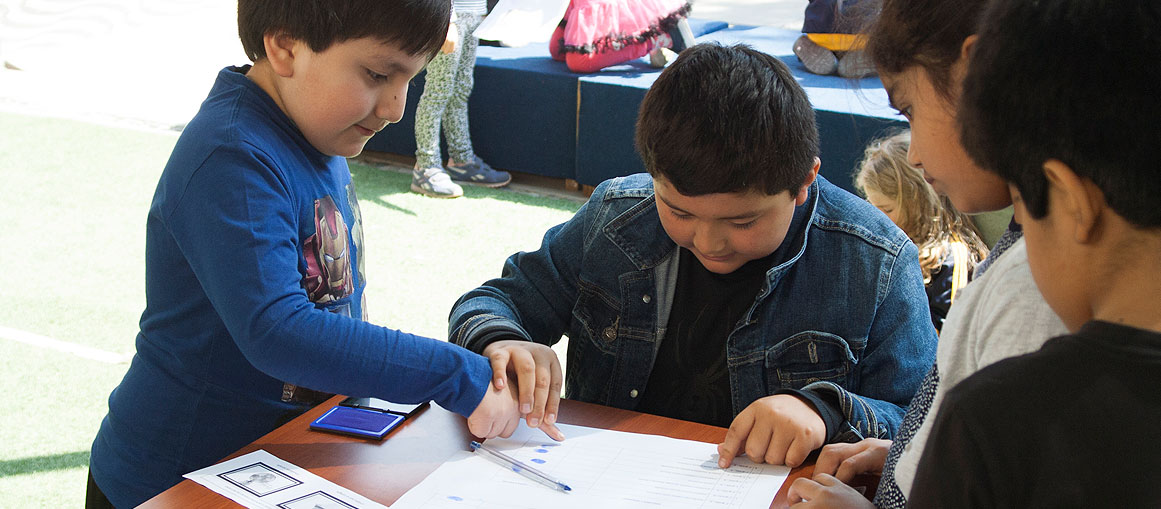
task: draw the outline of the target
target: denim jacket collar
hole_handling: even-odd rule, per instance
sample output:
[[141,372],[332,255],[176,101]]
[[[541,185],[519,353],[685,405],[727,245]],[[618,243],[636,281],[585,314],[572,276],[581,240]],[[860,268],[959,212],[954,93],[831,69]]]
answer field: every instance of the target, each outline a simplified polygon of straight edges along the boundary
[[604,235],[623,252],[638,270],[648,270],[658,265],[671,255],[676,246],[657,219],[658,214],[652,189],[637,191],[648,191],[648,198],[642,200],[607,224],[603,229]]

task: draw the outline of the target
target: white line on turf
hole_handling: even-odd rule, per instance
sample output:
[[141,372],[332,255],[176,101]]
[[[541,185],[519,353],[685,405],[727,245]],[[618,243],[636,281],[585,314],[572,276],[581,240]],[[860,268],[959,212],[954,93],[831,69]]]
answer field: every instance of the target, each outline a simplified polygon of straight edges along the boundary
[[59,340],[11,328],[0,326],[0,338],[15,341],[42,348],[50,349],[74,355],[83,358],[110,364],[119,364],[128,363],[133,355],[110,352],[86,346]]

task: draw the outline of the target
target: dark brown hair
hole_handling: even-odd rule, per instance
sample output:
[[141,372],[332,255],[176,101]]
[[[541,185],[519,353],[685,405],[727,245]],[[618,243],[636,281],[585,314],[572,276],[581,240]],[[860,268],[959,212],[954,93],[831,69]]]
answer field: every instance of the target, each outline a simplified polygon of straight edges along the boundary
[[647,93],[641,105],[636,130],[636,144],[649,174],[664,177],[680,193],[687,196],[750,191],[773,195],[789,190],[795,193],[805,183],[818,153],[818,134],[813,110],[804,92],[785,65],[776,58],[743,45],[728,46],[706,43],[687,48],[661,74]]
[[238,28],[244,51],[250,60],[256,62],[266,57],[263,39],[267,33],[281,32],[295,39],[306,42],[313,52],[322,52],[335,43],[367,37],[375,37],[386,43],[396,44],[409,55],[425,55],[433,57],[445,40],[451,13],[451,0],[238,0]]
[[986,257],[989,250],[982,240],[978,230],[967,215],[957,210],[946,196],[940,196],[923,178],[922,170],[909,164],[907,157],[911,137],[909,130],[872,141],[867,147],[855,179],[856,188],[865,196],[868,191],[877,193],[895,202],[900,227],[916,245],[919,251],[919,261],[925,284],[930,283],[932,274],[941,267],[953,244],[962,243],[966,249],[968,266],[973,266]]
[[1161,5],[1155,0],[1120,0],[1114,4],[1101,0],[1004,0],[989,7],[967,72],[959,117],[962,140],[969,156],[1016,186],[1031,217],[1041,218],[1048,213],[1050,190],[1042,165],[1053,158],[1067,164],[1075,174],[1096,184],[1111,209],[1138,228],[1161,228],[1161,208],[1157,203],[1161,188],[1161,104],[1155,89],[1161,78]]
[[897,74],[913,66],[918,66],[924,70],[937,91],[951,103],[959,84],[952,83],[951,68],[960,59],[963,43],[968,37],[976,33],[979,20],[988,0],[884,0],[879,16],[867,31],[867,52],[882,74]]

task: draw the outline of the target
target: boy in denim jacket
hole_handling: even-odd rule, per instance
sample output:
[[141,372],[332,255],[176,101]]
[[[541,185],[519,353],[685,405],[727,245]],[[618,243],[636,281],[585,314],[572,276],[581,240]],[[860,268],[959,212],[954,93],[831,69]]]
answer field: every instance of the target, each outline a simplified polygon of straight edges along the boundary
[[572,219],[547,231],[537,252],[513,254],[506,262],[502,276],[464,294],[451,311],[450,340],[491,358],[497,386],[508,372],[517,377],[522,412],[532,427],[555,420],[562,378],[559,363],[549,346],[568,334],[567,398],[731,428],[719,450],[723,468],[741,453],[755,461],[796,466],[826,442],[892,436],[933,357],[937,340],[929,315],[915,246],[880,211],[819,177],[818,138],[812,106],[783,63],[745,46],[699,45],[686,50],[659,77],[642,103],[635,140],[649,173],[604,181]]

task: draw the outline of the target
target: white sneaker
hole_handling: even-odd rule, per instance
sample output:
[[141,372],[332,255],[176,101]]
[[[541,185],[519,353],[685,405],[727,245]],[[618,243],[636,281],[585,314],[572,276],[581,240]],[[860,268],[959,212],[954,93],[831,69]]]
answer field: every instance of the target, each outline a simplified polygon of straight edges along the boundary
[[452,181],[445,171],[441,168],[436,167],[421,170],[418,168],[413,169],[412,180],[410,187],[411,191],[431,197],[442,198],[456,198],[463,195],[463,191],[462,187]]

